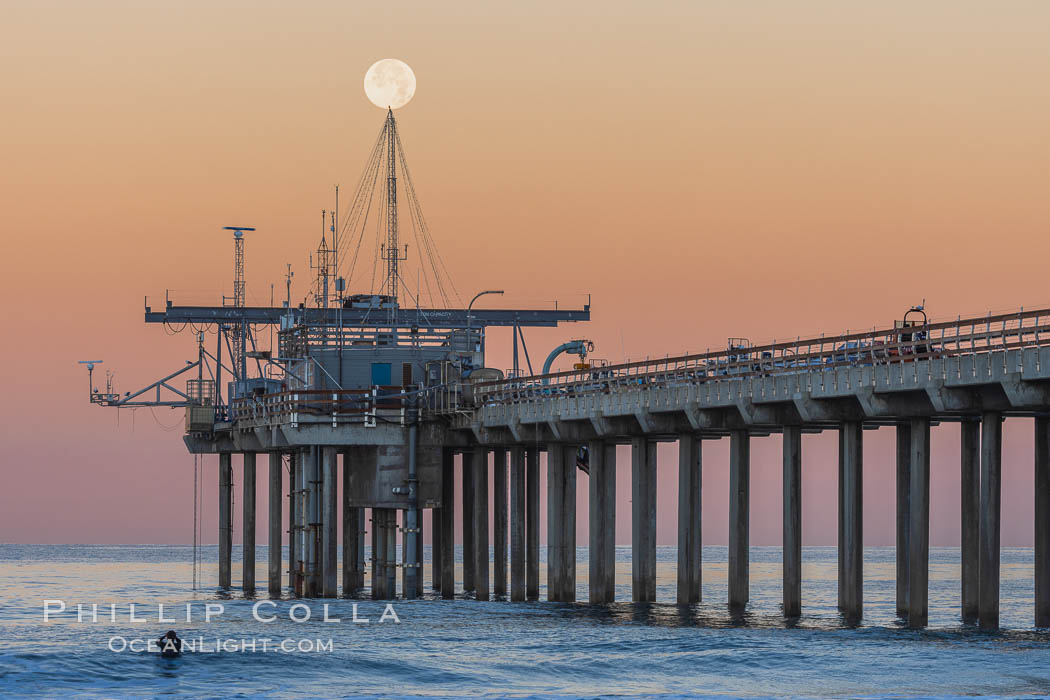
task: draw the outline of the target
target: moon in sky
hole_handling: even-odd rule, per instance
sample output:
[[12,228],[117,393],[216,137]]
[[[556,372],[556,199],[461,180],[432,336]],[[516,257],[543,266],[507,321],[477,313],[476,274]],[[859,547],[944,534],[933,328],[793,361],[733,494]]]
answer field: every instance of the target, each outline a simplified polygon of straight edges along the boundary
[[416,88],[416,78],[410,67],[405,63],[397,59],[388,58],[377,61],[368,70],[364,79],[364,87],[366,95],[372,103],[379,107],[396,109],[402,107],[412,99]]

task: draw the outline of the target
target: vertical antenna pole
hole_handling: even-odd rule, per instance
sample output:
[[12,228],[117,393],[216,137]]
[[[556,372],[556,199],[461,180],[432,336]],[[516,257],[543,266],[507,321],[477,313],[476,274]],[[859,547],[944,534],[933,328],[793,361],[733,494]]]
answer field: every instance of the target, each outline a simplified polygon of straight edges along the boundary
[[339,206],[339,185],[335,184],[335,208],[332,217],[332,252],[333,256],[332,265],[332,277],[338,276],[339,256],[338,258],[339,244],[339,224],[338,220]]
[[387,123],[387,149],[388,167],[387,190],[387,231],[388,235],[386,255],[387,259],[387,273],[388,287],[387,292],[396,307],[399,274],[398,267],[400,258],[398,244],[397,188],[396,179],[396,126],[392,110],[388,108]]

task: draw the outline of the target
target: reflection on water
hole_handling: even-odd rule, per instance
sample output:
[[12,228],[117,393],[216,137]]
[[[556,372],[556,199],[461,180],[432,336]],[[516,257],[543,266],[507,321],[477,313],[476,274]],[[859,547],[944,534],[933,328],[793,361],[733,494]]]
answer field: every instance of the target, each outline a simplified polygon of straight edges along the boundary
[[[658,548],[657,603],[631,604],[630,547],[617,548],[617,602],[609,605],[449,601],[433,599],[429,564],[424,568],[428,600],[395,603],[401,623],[378,623],[384,605],[362,600],[358,608],[369,624],[351,624],[353,600],[316,601],[310,621],[296,624],[289,619],[290,600],[278,603],[275,622],[258,623],[240,592],[190,591],[192,551],[186,546],[0,546],[0,695],[237,695],[453,694],[578,695],[741,695],[1038,694],[1050,693],[1050,633],[1033,630],[1032,549],[1003,549],[1001,620],[1006,631],[989,635],[959,624],[959,549],[932,548],[930,572],[930,629],[907,631],[895,617],[895,566],[893,548],[870,548],[865,551],[864,622],[859,629],[846,628],[837,610],[835,547],[804,549],[803,616],[788,622],[780,615],[781,571],[779,548],[751,548],[751,603],[743,615],[731,616],[726,606],[726,547],[704,547],[703,602],[693,606],[675,606],[676,548]],[[320,653],[241,652],[193,654],[171,662],[146,654],[112,653],[106,646],[112,636],[155,638],[172,626],[185,638],[332,639],[332,650]],[[46,599],[119,605],[117,622],[77,623],[73,609],[43,625],[42,602]],[[194,604],[191,622],[157,623],[156,604],[172,607]],[[587,599],[587,549],[578,549],[577,599]],[[224,615],[210,623],[203,622],[203,605],[226,598]],[[216,549],[208,546],[203,581],[216,581]],[[149,621],[137,624],[127,620],[127,604],[136,603]],[[323,623],[321,607],[326,601],[339,623]],[[265,582],[265,564],[256,571],[257,581]],[[260,548],[256,561],[266,562],[265,548]]]

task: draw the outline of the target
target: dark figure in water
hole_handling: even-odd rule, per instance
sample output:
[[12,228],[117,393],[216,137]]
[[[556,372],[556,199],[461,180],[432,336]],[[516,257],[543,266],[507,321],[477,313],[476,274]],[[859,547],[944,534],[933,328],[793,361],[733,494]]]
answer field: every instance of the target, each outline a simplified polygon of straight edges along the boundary
[[169,630],[166,634],[158,640],[158,645],[160,649],[161,656],[164,658],[176,658],[181,654],[183,642],[176,634],[175,630]]

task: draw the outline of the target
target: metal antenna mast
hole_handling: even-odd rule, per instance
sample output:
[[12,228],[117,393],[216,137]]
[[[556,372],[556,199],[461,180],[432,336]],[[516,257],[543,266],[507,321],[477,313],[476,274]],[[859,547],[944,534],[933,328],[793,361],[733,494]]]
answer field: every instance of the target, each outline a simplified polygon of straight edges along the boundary
[[392,109],[388,109],[386,126],[387,152],[387,242],[384,247],[383,257],[387,262],[386,282],[387,286],[386,294],[390,297],[396,309],[399,283],[399,262],[407,258],[407,244],[403,256],[399,249],[398,231],[396,160],[397,162],[397,146],[396,125]]
[[331,270],[330,257],[330,250],[327,241],[325,230],[327,212],[323,209],[321,214],[322,232],[322,238],[316,253],[317,287],[315,295],[315,301],[318,307],[327,309],[329,304],[329,275]]
[[[228,226],[223,229],[233,231],[235,251],[234,270],[234,286],[233,307],[243,308],[246,304],[244,270],[244,232],[256,230],[250,227],[238,227]],[[233,355],[231,359],[231,365],[239,374],[238,379],[244,379],[246,375],[246,362],[245,349],[247,333],[247,322],[242,319],[240,326],[236,328],[233,335],[231,347]]]

